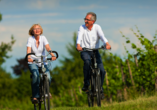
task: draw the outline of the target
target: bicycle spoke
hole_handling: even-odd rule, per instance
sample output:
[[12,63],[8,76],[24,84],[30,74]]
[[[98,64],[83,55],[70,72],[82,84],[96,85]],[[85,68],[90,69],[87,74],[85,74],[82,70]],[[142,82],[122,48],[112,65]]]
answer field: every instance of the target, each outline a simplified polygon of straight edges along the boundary
[[96,75],[97,75],[96,78],[96,88],[97,92],[96,90],[97,101],[97,105],[100,106],[101,106],[101,93],[100,95],[101,89],[101,82],[100,73],[99,69],[95,72],[97,72]]
[[50,110],[50,102],[49,89],[49,85],[47,77],[45,75],[44,82],[44,104],[45,110]]
[[94,96],[92,92],[93,92],[94,88],[94,83],[93,76],[91,76],[90,85],[91,90],[89,90],[88,94],[87,92],[88,105],[89,107],[93,107],[94,105]]

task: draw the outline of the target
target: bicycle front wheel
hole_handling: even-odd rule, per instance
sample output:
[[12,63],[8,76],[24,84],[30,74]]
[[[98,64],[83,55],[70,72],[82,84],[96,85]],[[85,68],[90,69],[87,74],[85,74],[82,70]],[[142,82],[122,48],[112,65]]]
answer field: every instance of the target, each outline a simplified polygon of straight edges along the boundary
[[93,107],[94,105],[94,88],[95,88],[94,84],[95,86],[94,81],[93,75],[91,75],[90,86],[91,89],[88,91],[88,96],[87,94],[88,100],[88,105],[89,107]]
[[41,110],[41,102],[37,103],[39,104],[34,104],[34,110]]
[[49,84],[47,76],[44,76],[44,85],[43,83],[44,88],[43,86],[44,92],[44,104],[45,110],[50,110],[50,101],[49,88]]
[[34,110],[37,110],[37,106],[38,105],[34,104]]
[[100,95],[101,89],[101,78],[100,71],[101,70],[97,69],[96,74],[96,92],[97,102],[97,106],[100,106],[101,108],[101,93]]
[[89,107],[93,107],[94,105],[94,97],[91,93],[91,91],[89,91],[88,96],[88,105]]

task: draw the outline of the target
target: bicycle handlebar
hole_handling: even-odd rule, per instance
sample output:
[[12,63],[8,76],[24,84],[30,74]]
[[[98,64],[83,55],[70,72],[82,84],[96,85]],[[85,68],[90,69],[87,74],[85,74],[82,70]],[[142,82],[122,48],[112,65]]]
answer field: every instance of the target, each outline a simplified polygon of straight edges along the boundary
[[55,53],[56,54],[56,58],[60,57],[59,56],[57,52],[55,51],[49,51],[49,53]]
[[[33,55],[37,57],[45,57],[49,55],[51,53],[55,53],[56,54],[56,58],[60,57],[59,56],[57,52],[55,51],[49,51],[49,54],[48,54],[44,56],[45,55],[40,56],[36,56],[35,53],[29,53],[26,55],[25,60],[26,61],[28,62],[28,57],[29,55]],[[47,60],[53,60],[51,58],[47,58]],[[35,61],[34,59],[33,61]]]
[[[107,50],[105,46],[102,46],[98,48],[89,49],[91,48],[82,48],[83,50],[81,51],[87,51],[96,50],[103,49]],[[108,49],[111,50],[111,49],[112,48]]]

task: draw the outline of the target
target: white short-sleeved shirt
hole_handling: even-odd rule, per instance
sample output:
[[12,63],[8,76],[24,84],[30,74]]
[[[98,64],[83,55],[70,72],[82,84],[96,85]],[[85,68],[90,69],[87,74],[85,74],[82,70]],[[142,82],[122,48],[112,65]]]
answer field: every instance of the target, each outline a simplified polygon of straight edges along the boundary
[[105,46],[106,42],[108,42],[108,41],[105,37],[103,32],[101,28],[98,24],[93,24],[93,26],[91,30],[88,29],[85,25],[86,24],[82,25],[81,25],[78,31],[77,41],[76,42],[78,45],[79,43],[82,48],[85,48],[83,47],[88,48],[92,48],[90,49],[95,48],[99,48],[99,40],[100,38]]
[[[31,53],[35,53],[36,56],[46,55],[45,50],[45,45],[49,44],[45,36],[41,35],[40,36],[39,41],[39,45],[37,49],[36,44],[36,40],[34,36],[29,37],[27,43],[26,47],[27,45],[27,47],[31,47]],[[40,58],[38,58],[33,55],[31,55],[31,57],[33,60],[38,59],[39,62],[40,60]],[[42,65],[40,64],[36,64],[40,67]],[[28,64],[32,64],[32,62],[28,62]]]

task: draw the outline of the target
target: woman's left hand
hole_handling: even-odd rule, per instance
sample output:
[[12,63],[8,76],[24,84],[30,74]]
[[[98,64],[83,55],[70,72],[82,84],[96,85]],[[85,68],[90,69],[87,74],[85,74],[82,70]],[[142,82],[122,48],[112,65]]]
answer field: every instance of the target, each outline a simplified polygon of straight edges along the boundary
[[53,61],[57,59],[56,58],[55,56],[53,57],[50,58],[53,60]]

